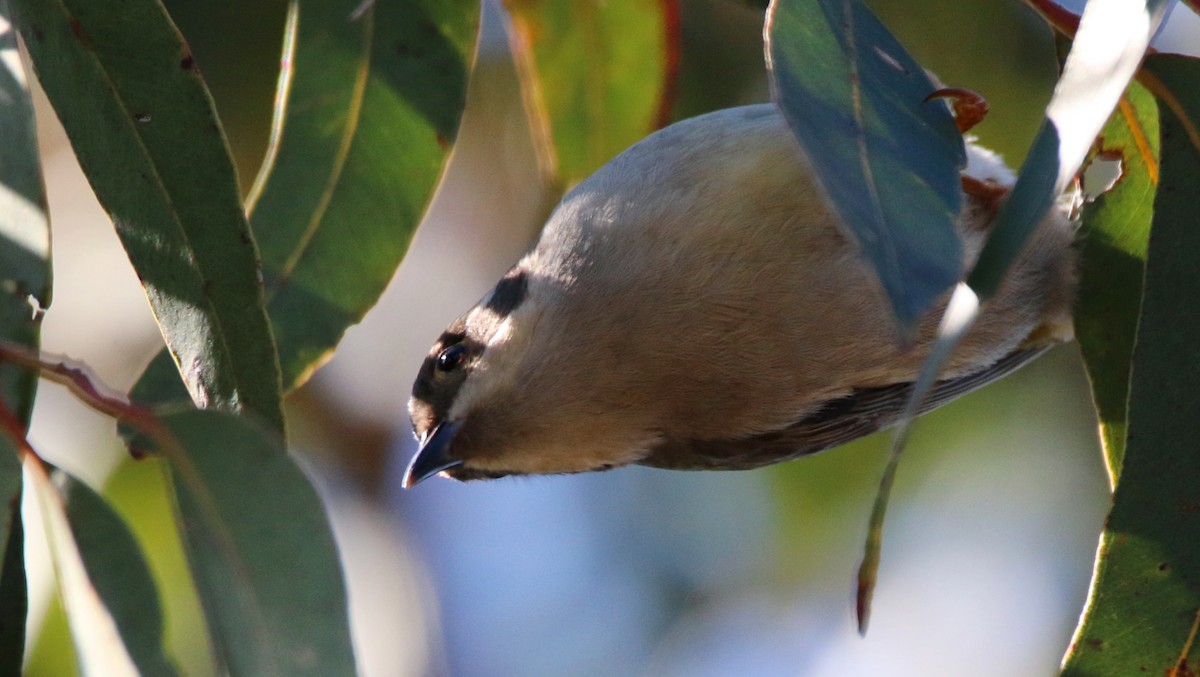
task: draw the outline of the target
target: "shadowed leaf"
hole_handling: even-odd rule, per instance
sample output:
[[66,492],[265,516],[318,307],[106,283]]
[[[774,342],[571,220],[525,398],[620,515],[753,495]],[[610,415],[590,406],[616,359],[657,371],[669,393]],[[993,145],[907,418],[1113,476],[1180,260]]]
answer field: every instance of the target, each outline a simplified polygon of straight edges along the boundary
[[[28,609],[27,580],[24,557],[24,526],[22,520],[14,518],[8,531],[8,541],[4,550],[2,574],[0,578],[0,675],[20,675],[25,656],[26,630],[26,620]],[[20,495],[14,504],[20,505]]]
[[811,163],[830,203],[875,269],[902,329],[909,330],[926,309],[962,275],[962,247],[953,226],[962,202],[960,171],[966,162],[962,138],[945,104],[923,100],[936,89],[925,72],[861,2],[838,0],[775,0],[769,11],[767,21],[767,51],[774,96]]
[[77,156],[99,200],[113,220],[126,251],[145,288],[166,341],[196,405],[250,410],[282,430],[277,357],[264,310],[257,252],[241,208],[233,166],[213,105],[189,50],[160,5],[153,0],[129,0],[117,10],[106,0],[21,0],[16,3],[18,24],[41,82],[67,132]]
[[[386,287],[405,252],[435,188],[456,135],[473,57],[478,18],[478,4],[467,0],[417,0],[364,3],[359,0],[295,0],[290,7],[272,143],[247,205],[263,262],[267,307],[279,353],[284,393],[298,386],[328,357],[348,327],[358,323]],[[182,399],[165,354],[158,355],[133,391],[135,401],[158,404]]]
[[[0,0],[0,339],[38,349],[41,315],[50,302],[51,278],[49,224],[36,139],[33,110],[25,67],[19,53],[8,2]],[[0,540],[6,552],[0,576],[0,674],[19,674],[24,652],[27,601],[23,558],[23,537],[19,509],[21,489],[21,470],[14,441],[0,433]],[[0,362],[0,402],[25,426],[32,410],[38,375],[19,366]]]
[[164,455],[170,463],[178,500],[180,526],[217,649],[232,675],[340,677],[356,675],[349,633],[347,602],[339,559],[324,508],[311,484],[284,449],[278,436],[240,417],[212,410],[184,410],[161,418],[180,448]]
[[1178,96],[1172,106],[1160,100],[1161,164],[1145,270],[1145,287],[1131,370],[1127,444],[1101,546],[1089,603],[1065,663],[1064,675],[1154,674],[1178,677],[1194,674],[1200,655],[1200,646],[1195,641],[1200,622],[1200,461],[1195,445],[1200,436],[1200,362],[1194,349],[1200,342],[1200,315],[1195,304],[1200,292],[1195,263],[1200,254],[1200,229],[1196,228],[1196,205],[1200,203],[1200,148],[1188,131],[1200,117],[1200,60],[1162,55],[1147,59],[1146,70]]
[[31,452],[24,456],[25,475],[32,498],[36,501],[51,554],[56,582],[68,619],[81,675],[85,677],[135,677],[140,673],[135,666],[114,620],[89,578],[82,555],[74,538],[62,498],[48,476],[48,468]]
[[66,515],[88,577],[111,616],[130,656],[142,677],[169,676],[178,674],[163,652],[163,617],[157,589],[139,545],[130,529],[104,499],[78,480],[67,476],[58,489],[66,502]]

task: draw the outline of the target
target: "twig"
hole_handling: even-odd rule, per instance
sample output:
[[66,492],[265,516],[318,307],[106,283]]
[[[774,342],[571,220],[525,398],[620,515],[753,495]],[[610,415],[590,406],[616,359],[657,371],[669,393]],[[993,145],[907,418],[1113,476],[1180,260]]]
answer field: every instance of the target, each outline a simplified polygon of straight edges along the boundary
[[39,373],[42,377],[65,386],[79,399],[94,410],[117,419],[127,421],[158,441],[159,436],[167,434],[161,424],[148,408],[132,403],[114,390],[103,385],[87,366],[64,356],[41,354],[22,345],[0,340],[0,362],[9,362]]
[[1052,0],[1025,0],[1027,4],[1041,15],[1055,29],[1064,35],[1073,38],[1079,28],[1080,16],[1062,7]]
[[[149,408],[132,403],[100,383],[86,366],[61,356],[44,356],[22,345],[0,340],[0,363],[10,362],[39,373],[45,378],[65,386],[83,403],[97,411],[128,423],[153,440],[159,453],[169,464],[173,473],[190,492],[196,504],[199,517],[215,542],[215,548],[233,576],[242,583],[237,587],[243,598],[243,609],[255,619],[251,627],[261,630],[266,627],[265,614],[254,590],[248,565],[242,560],[232,532],[228,529],[216,500],[188,453],[172,433]],[[16,441],[22,452],[41,459],[32,448],[26,438],[25,427],[0,399],[0,427]],[[182,532],[182,517],[176,517]]]

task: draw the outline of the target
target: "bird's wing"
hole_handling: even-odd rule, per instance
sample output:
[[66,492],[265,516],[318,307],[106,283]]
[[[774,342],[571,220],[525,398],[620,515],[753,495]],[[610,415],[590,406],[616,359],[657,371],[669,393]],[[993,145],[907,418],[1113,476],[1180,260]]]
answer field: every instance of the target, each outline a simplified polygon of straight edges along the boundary
[[[640,461],[641,465],[671,469],[722,470],[749,469],[781,462],[828,449],[896,424],[906,406],[913,383],[900,383],[889,386],[861,389],[846,396],[827,401],[816,412],[785,428],[742,438],[694,439],[665,439]],[[988,368],[963,376],[938,382],[921,406],[920,413],[924,414],[1014,371],[1045,352],[1046,347],[1016,350]]]

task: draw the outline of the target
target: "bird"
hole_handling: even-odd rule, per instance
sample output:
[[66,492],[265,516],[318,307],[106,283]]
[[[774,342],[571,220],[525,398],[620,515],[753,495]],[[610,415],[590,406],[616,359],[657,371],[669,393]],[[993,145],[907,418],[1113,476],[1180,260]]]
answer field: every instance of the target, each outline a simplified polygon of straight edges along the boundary
[[[511,476],[578,473],[634,465],[683,470],[737,470],[761,467],[822,451],[897,423],[932,342],[948,291],[906,336],[900,331],[877,275],[829,208],[809,162],[777,105],[768,103],[724,109],[675,123],[634,144],[569,191],[551,214],[536,243],[473,308],[451,323],[434,343],[418,370],[407,408],[419,446],[402,480],[406,489],[436,474],[463,481]],[[1060,203],[1039,223],[999,289],[939,372],[939,380],[920,408],[922,413],[1008,374],[1059,342],[1070,341],[1077,274],[1073,212]],[[955,226],[963,245],[964,271],[977,259],[1003,196],[1016,179],[998,156],[967,138],[963,204]]]

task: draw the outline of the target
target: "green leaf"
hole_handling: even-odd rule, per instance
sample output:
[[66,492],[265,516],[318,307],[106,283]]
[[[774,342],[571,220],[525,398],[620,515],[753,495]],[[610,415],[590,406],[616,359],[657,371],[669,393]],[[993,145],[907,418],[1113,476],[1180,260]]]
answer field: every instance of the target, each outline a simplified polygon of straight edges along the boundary
[[[24,557],[24,527],[21,519],[13,519],[9,527],[0,574],[0,675],[20,675],[23,663],[26,638],[26,622],[28,611],[27,581]],[[13,505],[21,505],[19,494]]]
[[257,252],[240,205],[232,162],[210,98],[190,52],[161,6],[154,0],[129,0],[116,9],[106,0],[16,0],[16,19],[40,80],[68,134],[76,154],[98,198],[112,218],[129,258],[141,279],[164,336],[196,405],[250,410],[282,430],[278,361],[264,310]]
[[213,656],[214,648],[202,605],[197,592],[178,525],[175,494],[166,460],[156,455],[136,460],[128,457],[114,469],[105,481],[104,498],[126,523],[139,543],[145,544],[143,554],[154,578],[165,614],[165,650],[174,664],[195,675],[218,675]]
[[1110,478],[1117,478],[1124,452],[1130,365],[1141,302],[1145,260],[1158,176],[1159,135],[1157,106],[1152,96],[1137,84],[1132,82],[1100,136],[1100,159],[1119,159],[1121,163],[1121,175],[1114,187],[1086,205],[1082,211],[1080,277],[1075,317],[1076,334],[1090,379]]
[[1200,255],[1200,229],[1196,228],[1196,205],[1200,203],[1200,134],[1195,133],[1200,119],[1200,60],[1160,55],[1147,59],[1146,68],[1168,96],[1160,97],[1161,167],[1146,265],[1145,287],[1131,373],[1127,445],[1110,515],[1107,520],[1088,607],[1065,663],[1064,675],[1192,674],[1200,657],[1200,643],[1194,642],[1200,622],[1200,473],[1200,454],[1195,453],[1200,434],[1200,363],[1195,350],[1200,341],[1200,317],[1195,306],[1200,290],[1195,264]]
[[[4,330],[3,339],[19,341],[36,348],[36,333],[42,310],[49,305],[51,288],[49,224],[36,135],[34,115],[26,71],[18,50],[16,34],[9,25],[10,16],[7,1],[0,0],[0,117],[0,147],[4,152],[0,170],[0,290],[4,305],[0,317]],[[2,370],[5,401],[17,412],[32,405],[31,400],[18,407],[16,383],[23,383],[25,388],[36,382],[36,374],[6,366]]]
[[[457,132],[473,57],[479,4],[469,0],[417,0],[364,3],[359,0],[295,0],[290,8],[271,149],[248,200],[252,224],[262,258],[269,312],[279,353],[284,392],[300,386],[328,356],[349,326],[356,324],[378,299],[404,255],[438,181]],[[134,389],[134,400],[156,404],[181,400],[164,355],[158,356]]]
[[596,1],[504,0],[511,17],[510,41],[545,178],[554,185],[569,186],[580,181],[621,151],[669,121],[676,71],[680,52],[678,0],[622,0]]
[[175,450],[164,450],[176,487],[181,528],[215,642],[232,675],[337,677],[356,675],[351,645],[346,595],[337,551],[321,501],[305,475],[285,452],[278,435],[254,425],[244,417],[212,410],[186,410],[162,417],[162,422],[180,446]]
[[962,274],[964,255],[954,226],[963,199],[959,171],[967,163],[961,136],[945,104],[923,102],[936,89],[925,72],[870,11],[857,0],[775,0],[767,15],[767,54],[774,95],[833,207],[876,271],[902,328],[907,330]]
[[48,467],[30,451],[24,458],[25,475],[39,512],[53,562],[56,581],[69,623],[81,674],[85,677],[135,677],[138,673],[114,620],[89,579],[83,559],[75,541],[62,498],[48,476]]
[[[25,66],[20,56],[8,2],[0,0],[0,341],[12,342],[37,350],[42,314],[51,301],[50,230],[35,131],[35,120]],[[27,605],[25,577],[22,558],[23,540],[19,510],[21,490],[21,470],[15,443],[6,435],[0,434],[0,539],[6,554],[0,577],[0,649],[0,673],[18,674],[23,656]],[[16,365],[0,363],[0,402],[27,427],[37,388],[37,374]]]
[[164,655],[163,616],[157,588],[142,552],[131,530],[107,502],[83,483],[68,476],[58,487],[66,503],[66,515],[88,577],[111,616],[130,656],[142,677],[179,674]]

